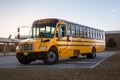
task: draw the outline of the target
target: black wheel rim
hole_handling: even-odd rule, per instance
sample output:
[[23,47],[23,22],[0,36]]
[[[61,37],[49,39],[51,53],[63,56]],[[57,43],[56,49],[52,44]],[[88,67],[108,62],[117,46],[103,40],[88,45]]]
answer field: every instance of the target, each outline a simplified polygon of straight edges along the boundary
[[55,52],[51,51],[47,54],[47,60],[50,62],[54,62],[56,60],[56,56]]

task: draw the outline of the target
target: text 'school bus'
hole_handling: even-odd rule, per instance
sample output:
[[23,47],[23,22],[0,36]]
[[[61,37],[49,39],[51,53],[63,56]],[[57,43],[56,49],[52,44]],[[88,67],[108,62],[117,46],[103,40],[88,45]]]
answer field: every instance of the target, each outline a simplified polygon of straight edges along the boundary
[[59,19],[47,18],[49,19],[43,19],[34,21],[29,35],[27,39],[20,42],[19,43],[16,49],[16,56],[19,62],[23,64],[28,64],[32,62],[32,61],[39,60],[44,60],[42,61],[46,64],[54,64],[58,62],[59,60],[59,58],[76,58],[81,55],[86,55],[87,58],[95,58],[96,56],[96,52],[99,52],[104,50],[105,48],[105,35],[104,31],[79,24],[74,23],[67,21]]

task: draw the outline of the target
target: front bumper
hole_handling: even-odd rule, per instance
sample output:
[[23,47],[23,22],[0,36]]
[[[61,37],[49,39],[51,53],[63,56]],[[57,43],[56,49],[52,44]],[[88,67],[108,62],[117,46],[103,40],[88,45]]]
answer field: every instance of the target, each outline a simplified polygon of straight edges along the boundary
[[26,53],[16,53],[16,58],[23,58],[27,57],[27,58],[35,60],[38,59],[42,59],[46,57],[46,53],[48,52],[27,52],[27,55],[24,54]]

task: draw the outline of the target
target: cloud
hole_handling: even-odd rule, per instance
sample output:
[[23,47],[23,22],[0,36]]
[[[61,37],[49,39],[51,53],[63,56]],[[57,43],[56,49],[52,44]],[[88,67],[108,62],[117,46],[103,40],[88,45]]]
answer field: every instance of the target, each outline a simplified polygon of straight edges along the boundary
[[118,9],[113,9],[112,11],[113,13],[118,12],[120,12],[120,8],[116,8]]
[[112,12],[111,18],[116,18],[120,17],[120,8],[115,8],[117,9],[114,9],[110,12]]

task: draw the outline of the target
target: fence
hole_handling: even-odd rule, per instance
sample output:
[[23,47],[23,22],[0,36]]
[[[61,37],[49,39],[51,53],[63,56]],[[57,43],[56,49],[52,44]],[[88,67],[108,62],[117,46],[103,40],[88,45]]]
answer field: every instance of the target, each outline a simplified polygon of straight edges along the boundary
[[11,55],[15,54],[15,50],[16,50],[17,43],[7,43],[3,42],[5,43],[0,43],[0,55],[10,55],[13,54]]
[[21,40],[13,39],[12,39],[0,37],[0,56],[3,55],[9,55],[13,54],[11,55],[15,54],[16,46],[19,44],[17,43]]

